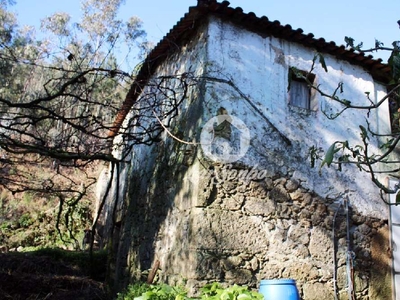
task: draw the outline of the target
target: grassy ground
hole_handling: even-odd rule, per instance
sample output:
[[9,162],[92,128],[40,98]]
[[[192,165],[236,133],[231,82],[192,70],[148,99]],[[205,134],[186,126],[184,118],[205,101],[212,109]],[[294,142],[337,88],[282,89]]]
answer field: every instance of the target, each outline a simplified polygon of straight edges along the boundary
[[16,252],[0,254],[0,291],[1,299],[23,300],[41,300],[47,299],[68,300],[72,299],[77,300],[104,300],[109,299],[107,295],[104,283],[106,271],[106,252],[94,252],[92,268],[89,263],[89,252],[80,252],[57,249],[43,249],[37,251],[21,253]]

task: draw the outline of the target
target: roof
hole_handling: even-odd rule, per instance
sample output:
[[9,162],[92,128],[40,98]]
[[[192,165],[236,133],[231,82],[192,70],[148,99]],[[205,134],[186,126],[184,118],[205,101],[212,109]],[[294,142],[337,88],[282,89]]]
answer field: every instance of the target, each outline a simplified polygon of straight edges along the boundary
[[177,45],[188,39],[196,33],[198,27],[208,16],[212,15],[241,27],[252,32],[260,34],[264,36],[272,36],[303,45],[314,49],[322,53],[326,53],[355,65],[361,66],[369,72],[375,80],[385,82],[389,81],[391,69],[389,65],[382,63],[382,59],[375,59],[370,55],[367,56],[363,53],[358,52],[353,49],[347,49],[342,45],[338,46],[333,42],[328,42],[321,38],[315,38],[312,33],[305,34],[302,29],[294,29],[289,25],[283,25],[278,21],[271,21],[266,16],[258,17],[252,12],[244,13],[242,8],[238,7],[234,8],[230,7],[228,1],[218,2],[215,0],[198,0],[197,6],[189,7],[189,12],[185,14],[169,32],[155,47],[146,58],[117,115],[112,128],[108,137],[114,137],[117,133],[129,111],[139,96],[143,88],[158,66],[173,52],[177,49]]

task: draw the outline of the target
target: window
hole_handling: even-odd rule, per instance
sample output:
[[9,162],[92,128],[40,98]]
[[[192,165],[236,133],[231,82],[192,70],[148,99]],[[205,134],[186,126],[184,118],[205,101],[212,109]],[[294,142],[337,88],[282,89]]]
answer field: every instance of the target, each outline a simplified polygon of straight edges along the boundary
[[289,102],[290,105],[302,108],[309,110],[316,110],[316,106],[313,100],[313,92],[309,84],[313,84],[315,79],[315,75],[310,73],[293,68],[289,68],[289,86],[288,90]]

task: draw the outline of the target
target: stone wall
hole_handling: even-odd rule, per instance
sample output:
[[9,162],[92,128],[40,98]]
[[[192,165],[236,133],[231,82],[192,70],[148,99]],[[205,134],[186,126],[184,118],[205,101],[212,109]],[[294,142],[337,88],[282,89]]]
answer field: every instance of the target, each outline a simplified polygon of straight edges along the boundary
[[[139,279],[142,272],[151,268],[155,261],[160,261],[160,279],[171,284],[181,284],[185,282],[194,294],[200,286],[215,280],[226,285],[241,284],[257,289],[260,279],[294,278],[303,300],[333,299],[335,276],[337,281],[337,292],[341,299],[347,299],[348,262],[346,254],[350,252],[353,262],[351,271],[354,281],[354,289],[358,299],[387,299],[391,299],[391,287],[388,226],[387,221],[363,216],[353,208],[349,199],[348,219],[343,198],[331,199],[322,198],[302,186],[302,182],[293,178],[293,171],[283,174],[269,174],[253,168],[244,176],[245,166],[216,164],[205,160],[201,161],[201,167],[194,164],[177,168],[168,164],[169,159],[159,157],[157,170],[152,175],[145,192],[140,192],[144,174],[130,177],[130,185],[124,205],[125,211],[114,228],[115,280],[122,286],[133,280]],[[163,153],[168,153],[161,142],[158,148]]]
[[[156,256],[161,262],[162,278],[173,283],[185,277],[190,287],[200,286],[208,282],[217,280],[226,284],[245,284],[255,288],[261,279],[286,278],[295,278],[303,300],[320,299],[333,299],[335,275],[337,279],[337,289],[340,299],[347,299],[347,280],[346,253],[348,253],[347,232],[349,232],[349,248],[354,259],[352,271],[357,299],[374,299],[373,295],[379,294],[382,299],[390,299],[390,265],[387,251],[381,251],[389,246],[386,221],[364,217],[351,208],[350,198],[349,217],[347,222],[345,207],[333,199],[323,199],[301,186],[301,182],[291,179],[291,174],[277,175],[254,180],[226,179],[223,174],[235,174],[234,170],[243,170],[243,166],[229,166],[228,173],[224,165],[212,165],[208,178],[211,192],[206,194],[201,203],[187,211],[178,208],[172,209],[164,224],[177,224],[182,236],[175,236],[175,242],[165,242],[161,233],[156,239]],[[378,256],[374,244],[378,239],[380,247]],[[173,228],[165,226],[160,232],[170,232]],[[202,179],[206,178],[206,173],[202,173]],[[383,276],[378,280],[377,273]],[[333,261],[336,253],[336,265]]]

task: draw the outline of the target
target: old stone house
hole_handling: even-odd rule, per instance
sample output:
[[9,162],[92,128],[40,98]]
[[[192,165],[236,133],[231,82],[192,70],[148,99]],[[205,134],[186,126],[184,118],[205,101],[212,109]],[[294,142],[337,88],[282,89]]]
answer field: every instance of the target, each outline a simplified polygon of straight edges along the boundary
[[[146,59],[116,119],[114,156],[124,161],[105,170],[100,180],[99,201],[105,199],[101,221],[112,257],[109,274],[118,290],[138,278],[158,261],[160,279],[170,283],[185,283],[193,291],[207,282],[216,281],[226,284],[242,284],[256,288],[261,279],[292,278],[296,280],[302,299],[333,299],[335,294],[347,300],[349,291],[361,299],[392,299],[393,281],[389,226],[389,208],[381,201],[378,188],[371,183],[369,176],[354,166],[347,166],[339,173],[336,167],[319,169],[310,167],[310,147],[326,149],[334,142],[347,140],[352,144],[359,143],[359,125],[370,126],[371,130],[381,134],[390,133],[389,108],[385,105],[370,113],[364,110],[348,110],[333,120],[326,117],[341,110],[342,106],[310,88],[310,81],[331,95],[342,81],[340,96],[360,105],[368,103],[367,92],[374,101],[385,96],[389,68],[380,61],[290,27],[232,6],[227,2],[210,1],[198,1],[158,44]],[[379,140],[371,137],[371,146],[379,146]]]

